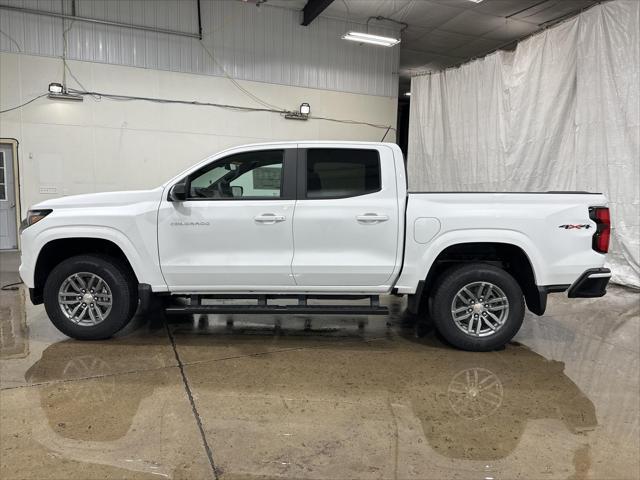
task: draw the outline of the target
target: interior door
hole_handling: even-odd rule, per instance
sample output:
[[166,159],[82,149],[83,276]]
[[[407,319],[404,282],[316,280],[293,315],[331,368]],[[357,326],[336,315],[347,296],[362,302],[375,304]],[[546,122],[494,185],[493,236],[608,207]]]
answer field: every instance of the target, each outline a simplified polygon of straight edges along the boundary
[[392,155],[384,146],[377,148],[300,148],[299,155],[301,161],[298,167],[298,201],[296,205],[293,228],[295,251],[292,268],[296,283],[300,286],[381,286],[389,282],[397,264],[398,233],[399,223],[398,202]]
[[16,205],[15,198],[15,191],[13,165],[13,154],[12,145],[0,145],[0,250],[13,249],[17,249]]
[[159,211],[158,226],[159,251],[161,268],[166,281],[172,291],[229,290],[295,285],[291,270],[293,251],[292,224],[295,201],[295,149],[273,149],[238,153],[213,162],[185,178],[186,201],[163,200]]

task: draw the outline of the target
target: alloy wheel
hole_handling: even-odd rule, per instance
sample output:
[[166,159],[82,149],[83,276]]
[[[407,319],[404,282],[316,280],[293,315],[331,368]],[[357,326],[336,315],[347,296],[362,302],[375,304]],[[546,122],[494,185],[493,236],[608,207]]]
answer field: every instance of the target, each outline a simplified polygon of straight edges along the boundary
[[489,282],[473,282],[462,287],[455,295],[451,305],[451,314],[456,326],[466,334],[475,337],[485,337],[495,334],[505,323],[509,314],[509,304],[506,294],[496,285]]
[[58,303],[65,316],[72,322],[82,326],[94,326],[104,321],[112,309],[113,299],[111,290],[102,277],[90,272],[78,272],[67,277],[63,282],[58,293]]

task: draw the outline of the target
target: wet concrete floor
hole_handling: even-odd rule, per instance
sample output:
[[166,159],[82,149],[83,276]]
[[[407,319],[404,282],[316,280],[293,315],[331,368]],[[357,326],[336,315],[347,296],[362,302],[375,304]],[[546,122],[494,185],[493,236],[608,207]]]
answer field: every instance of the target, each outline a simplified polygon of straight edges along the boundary
[[[31,305],[23,290],[0,292],[0,479],[174,478],[179,479],[446,479],[616,479],[640,477],[640,294],[614,286],[603,299],[569,300],[561,294],[552,296],[546,316],[529,315],[514,342],[501,351],[486,353],[460,352],[446,345],[431,331],[420,337],[403,313],[403,301],[390,297],[385,300],[392,309],[390,317],[254,316],[211,316],[164,319],[161,314],[135,319],[127,329],[110,341],[82,342],[67,339],[51,325],[42,306]],[[6,267],[0,276],[3,285],[16,277]]]

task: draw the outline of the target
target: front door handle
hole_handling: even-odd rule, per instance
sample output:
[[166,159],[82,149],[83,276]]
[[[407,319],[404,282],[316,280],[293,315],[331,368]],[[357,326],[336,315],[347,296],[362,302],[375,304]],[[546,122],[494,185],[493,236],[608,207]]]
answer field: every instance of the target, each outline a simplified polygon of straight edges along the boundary
[[285,221],[286,217],[283,215],[278,215],[271,213],[264,213],[254,217],[254,221],[259,223],[266,224],[273,224]]
[[389,217],[385,215],[379,215],[375,213],[368,213],[356,216],[356,220],[360,223],[367,224],[374,224],[383,222],[389,220]]

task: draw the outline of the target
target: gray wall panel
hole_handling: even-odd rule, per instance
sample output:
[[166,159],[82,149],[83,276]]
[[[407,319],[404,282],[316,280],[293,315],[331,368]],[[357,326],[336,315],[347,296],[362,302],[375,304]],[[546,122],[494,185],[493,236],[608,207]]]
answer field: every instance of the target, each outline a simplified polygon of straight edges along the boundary
[[[354,44],[340,39],[346,28],[345,22],[337,19],[319,17],[308,27],[299,26],[301,12],[264,5],[259,8],[239,1],[202,0],[203,42],[231,77],[240,79],[393,97],[397,94],[397,75],[399,60],[399,47],[388,48]],[[79,60],[210,75],[224,75],[223,71],[205,52],[197,39],[123,28],[66,20],[0,10],[0,50],[48,56],[61,56],[63,50],[62,31],[68,27],[68,58]],[[138,0],[76,0],[77,15],[94,18],[197,33],[196,0],[164,0],[160,1]],[[71,13],[71,1],[65,0],[0,0],[4,4],[49,11]],[[378,29],[376,33],[395,35],[395,31]]]

